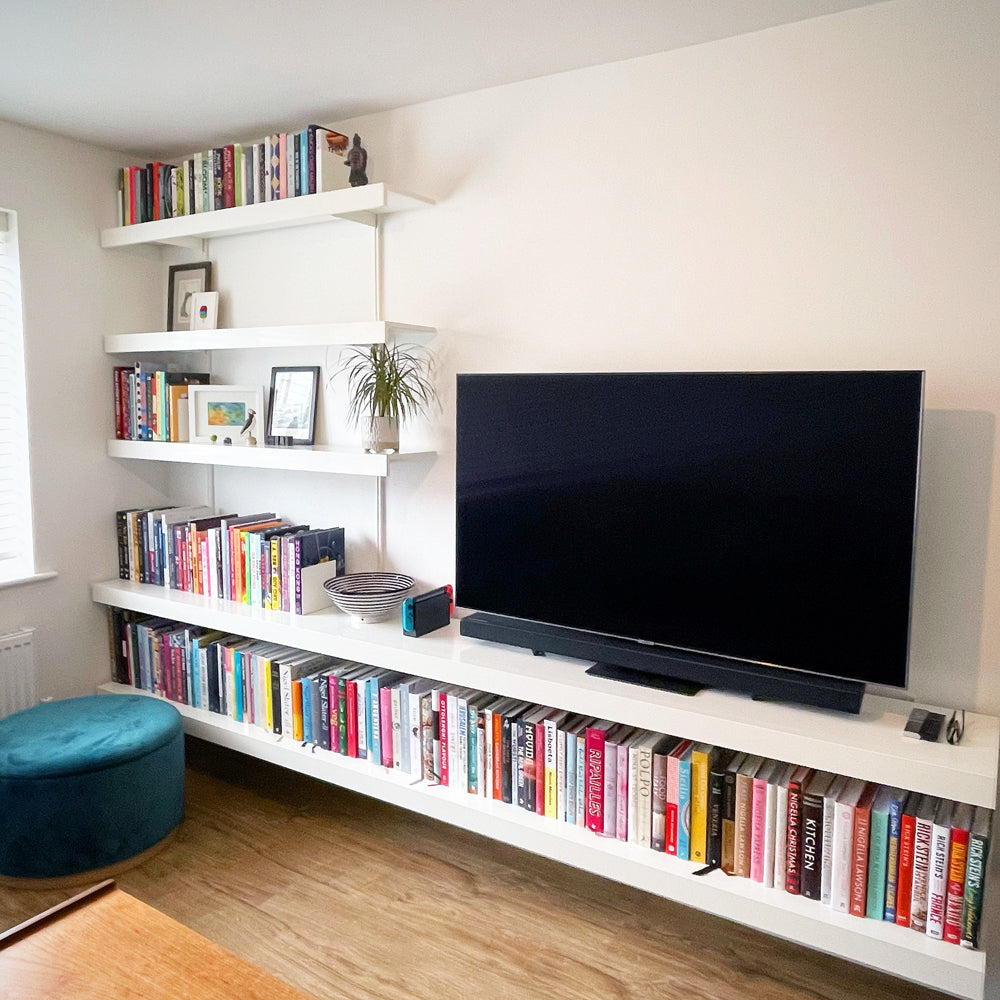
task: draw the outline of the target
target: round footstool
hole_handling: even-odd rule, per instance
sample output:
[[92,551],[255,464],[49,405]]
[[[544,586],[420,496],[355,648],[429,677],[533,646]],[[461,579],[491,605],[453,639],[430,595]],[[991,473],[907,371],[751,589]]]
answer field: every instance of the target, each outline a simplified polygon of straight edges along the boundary
[[100,695],[43,703],[0,720],[0,875],[10,878],[57,878],[112,867],[150,849],[174,830],[183,816],[184,748],[180,713],[167,702],[141,696]]

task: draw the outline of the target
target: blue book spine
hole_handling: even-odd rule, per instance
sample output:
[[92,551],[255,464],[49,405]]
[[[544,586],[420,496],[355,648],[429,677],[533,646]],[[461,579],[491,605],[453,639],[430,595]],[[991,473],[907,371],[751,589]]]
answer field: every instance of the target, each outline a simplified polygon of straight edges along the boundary
[[232,717],[238,722],[243,721],[244,704],[243,693],[243,668],[241,652],[234,649],[233,656],[234,703],[232,713]]
[[678,831],[677,858],[688,861],[690,852],[691,786],[691,775],[690,756],[679,760],[678,791]]
[[887,858],[886,888],[884,914],[884,921],[895,923],[896,913],[896,899],[898,883],[899,849],[901,826],[901,818],[903,805],[902,798],[893,798],[889,803],[889,833]]
[[378,677],[368,678],[365,691],[366,707],[366,733],[369,759],[377,763],[381,763],[381,750],[379,716],[380,710]]
[[191,640],[189,650],[189,659],[191,670],[191,686],[189,694],[189,705],[198,708],[202,707],[201,702],[201,668],[200,645],[200,637],[194,636]]
[[303,730],[303,742],[307,743],[313,742],[312,711],[312,686],[308,678],[302,677],[301,682],[302,708]]

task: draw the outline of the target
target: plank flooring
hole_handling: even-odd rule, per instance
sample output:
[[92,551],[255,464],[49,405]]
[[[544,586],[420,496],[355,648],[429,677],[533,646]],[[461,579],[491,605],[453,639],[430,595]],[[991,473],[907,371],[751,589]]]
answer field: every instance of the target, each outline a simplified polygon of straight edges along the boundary
[[[165,850],[117,878],[120,888],[319,1000],[439,1000],[446,997],[649,1000],[679,997],[689,1000],[903,1000],[942,1000],[943,995],[779,940],[702,913],[241,755],[189,738],[185,821]],[[72,895],[76,890],[0,889],[0,931]]]

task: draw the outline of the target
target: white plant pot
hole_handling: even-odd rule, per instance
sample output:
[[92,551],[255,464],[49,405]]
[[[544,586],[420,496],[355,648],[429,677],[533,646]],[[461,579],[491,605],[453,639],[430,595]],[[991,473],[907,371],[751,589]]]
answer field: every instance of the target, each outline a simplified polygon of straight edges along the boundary
[[379,453],[390,454],[399,451],[399,422],[397,418],[390,417],[373,416],[369,418],[367,435],[365,441],[365,451],[372,453]]

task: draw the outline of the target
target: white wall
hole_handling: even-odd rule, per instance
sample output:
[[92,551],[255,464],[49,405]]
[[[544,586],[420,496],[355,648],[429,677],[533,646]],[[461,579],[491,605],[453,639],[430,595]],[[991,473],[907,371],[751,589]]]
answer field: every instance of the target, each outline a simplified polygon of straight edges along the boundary
[[112,192],[119,155],[0,121],[0,205],[18,213],[25,336],[30,454],[37,571],[56,571],[55,580],[0,590],[0,631],[21,625],[35,625],[40,695],[61,696],[86,693],[108,676],[107,629],[102,611],[90,602],[88,582],[117,574],[113,510],[163,498],[156,481],[163,476],[156,468],[132,469],[104,457],[105,440],[112,434],[110,360],[101,351],[101,337],[127,314],[153,324],[165,298],[161,263],[146,251],[126,256],[99,250],[97,229],[114,223]]
[[[927,369],[927,419],[914,614],[910,691],[919,699],[1000,713],[1000,565],[995,539],[1000,501],[992,476],[998,449],[994,419],[1000,405],[997,268],[998,34],[993,2],[895,1],[688,49],[452,98],[341,124],[365,137],[372,178],[437,198],[435,209],[392,217],[385,223],[385,317],[436,325],[442,411],[404,432],[404,447],[434,446],[438,459],[403,467],[389,484],[389,564],[433,584],[453,579],[453,384],[456,371],[920,367]],[[210,252],[234,323],[364,318],[370,314],[369,233],[344,226],[321,227],[212,242]],[[219,504],[244,511],[272,506],[287,517],[348,527],[350,569],[370,568],[373,490],[370,482],[220,471],[215,483]],[[60,450],[64,463],[124,483],[131,473],[100,457],[92,428],[111,419],[95,412],[78,432],[53,419],[32,445]],[[102,379],[105,364],[91,353],[109,308],[106,296],[82,309],[77,294],[45,328],[73,341],[77,362]],[[222,377],[265,383],[272,363],[336,363],[336,352],[216,359]],[[79,282],[101,272],[103,291],[115,288],[114,265],[83,238],[63,255]],[[329,441],[356,440],[342,424],[343,399],[324,393],[324,434]],[[74,169],[91,184],[105,155],[73,146]],[[68,600],[84,605],[87,554],[79,559],[78,578],[62,577]],[[75,504],[102,491],[80,476],[69,495]],[[59,283],[55,268],[46,280],[50,297]],[[0,204],[18,207],[0,185]],[[115,329],[143,329],[140,317]],[[109,576],[113,561],[96,556]]]

